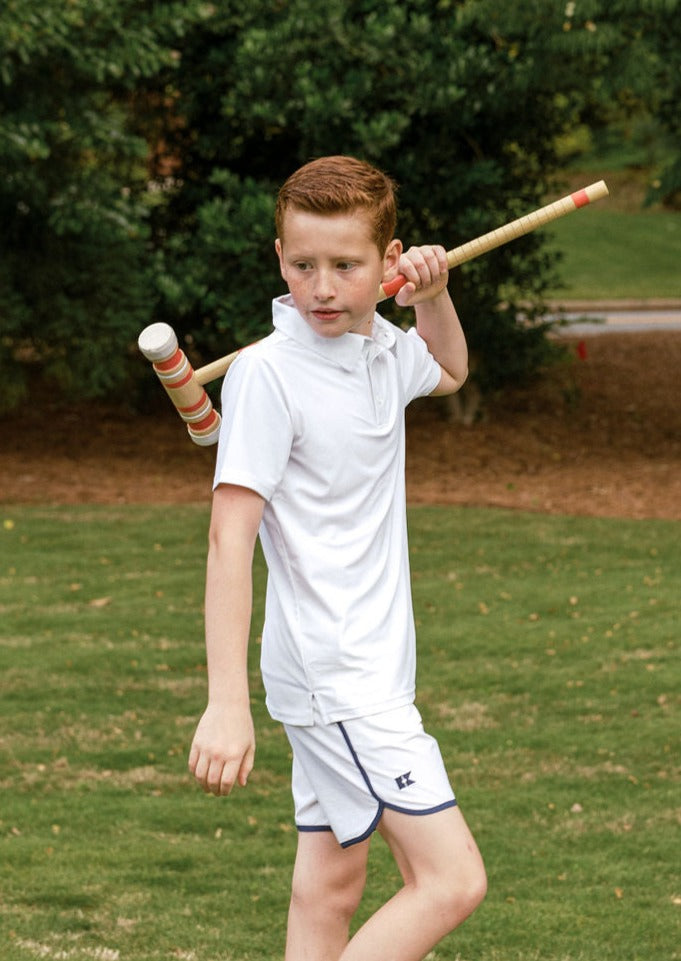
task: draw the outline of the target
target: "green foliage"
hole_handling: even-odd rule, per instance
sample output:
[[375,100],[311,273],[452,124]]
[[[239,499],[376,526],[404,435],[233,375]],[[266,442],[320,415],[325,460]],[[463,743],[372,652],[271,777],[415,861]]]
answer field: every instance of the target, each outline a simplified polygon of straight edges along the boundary
[[[534,0],[518,5],[495,0],[407,0],[395,5],[372,0],[288,0],[280,3],[191,0],[185,3],[126,0],[7,0],[0,8],[0,307],[0,367],[6,404],[20,397],[22,363],[38,363],[44,375],[81,394],[103,394],[129,377],[137,332],[151,319],[168,319],[198,360],[207,360],[260,336],[269,327],[270,299],[283,290],[272,248],[272,207],[277,188],[292,170],[315,155],[350,152],[389,170],[401,185],[400,235],[406,244],[436,241],[454,247],[542,204],[551,191],[568,135],[579,123],[592,129],[646,106],[678,141],[679,1]],[[476,375],[485,390],[534,372],[553,352],[542,329],[518,325],[519,304],[531,301],[530,316],[536,315],[546,290],[555,285],[554,261],[541,230],[455,272],[451,283],[478,363]],[[673,200],[678,171],[673,161],[660,176],[659,193]]]
[[659,118],[675,147],[674,155],[662,170],[658,183],[656,183],[652,199],[661,199],[677,210],[681,209],[681,113],[678,106],[681,101],[681,4],[675,4],[670,17],[666,18],[664,30],[656,30],[652,36],[658,52],[658,100],[657,109]]
[[[163,138],[180,161],[177,189],[157,212],[157,236],[173,240],[160,243],[161,286],[165,296],[164,313],[209,355],[216,326],[227,349],[259,336],[269,317],[269,299],[282,289],[272,248],[270,204],[277,186],[302,162],[328,152],[359,155],[387,169],[401,184],[400,235],[407,244],[436,240],[453,247],[542,204],[556,161],[554,139],[569,126],[573,113],[571,95],[558,95],[584,84],[579,57],[555,59],[554,39],[564,40],[558,4],[539,17],[536,4],[519,11],[494,2],[428,4],[419,0],[393,5],[335,0],[323,5],[307,0],[293,0],[264,11],[257,3],[236,15],[228,4],[216,5],[215,16],[201,24],[189,36],[173,83],[176,87]],[[518,300],[539,299],[552,270],[539,236],[519,240],[512,250],[461,270],[453,282],[471,344],[479,357],[477,376],[487,388],[521,375],[550,353],[549,345],[515,353],[516,364],[498,362],[509,340],[538,339],[517,326],[515,308],[498,308],[500,284],[516,291]]]
[[658,140],[666,138],[671,146],[653,183],[649,201],[662,201],[669,206],[678,208],[681,195],[681,121],[678,106],[681,93],[681,0],[579,0],[566,4],[566,34],[571,36],[577,31],[585,58],[584,67],[591,70],[592,84],[588,85],[580,116],[595,129],[625,120],[634,128],[644,121]]
[[131,103],[143,82],[174,63],[173,48],[195,11],[196,4],[141,4],[128,0],[111,3],[104,0],[43,0],[8,0],[0,8],[0,218],[4,227],[0,239],[0,301],[2,312],[0,372],[10,400],[20,398],[24,386],[18,358],[40,364],[46,376],[83,395],[101,394],[122,381],[130,342],[151,316],[154,302],[148,260],[147,140],[135,127]]

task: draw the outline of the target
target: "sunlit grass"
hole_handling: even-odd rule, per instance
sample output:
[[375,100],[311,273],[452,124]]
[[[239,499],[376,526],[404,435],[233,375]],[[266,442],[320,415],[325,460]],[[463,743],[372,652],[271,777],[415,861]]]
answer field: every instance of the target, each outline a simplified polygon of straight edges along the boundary
[[551,293],[555,298],[594,299],[681,298],[681,214],[667,211],[625,212],[607,209],[608,200],[599,205],[556,220],[546,230],[551,236],[551,248],[560,251],[563,258],[559,271],[564,288]]
[[581,160],[587,165],[582,171],[571,170],[562,191],[572,190],[598,179],[605,179],[609,189],[609,196],[572,214],[557,219],[545,228],[550,248],[560,252],[563,258],[559,271],[563,287],[551,293],[557,299],[632,299],[681,298],[681,213],[657,205],[645,206],[652,174],[640,165],[626,166],[627,153],[619,143],[619,166],[612,155],[588,155]]

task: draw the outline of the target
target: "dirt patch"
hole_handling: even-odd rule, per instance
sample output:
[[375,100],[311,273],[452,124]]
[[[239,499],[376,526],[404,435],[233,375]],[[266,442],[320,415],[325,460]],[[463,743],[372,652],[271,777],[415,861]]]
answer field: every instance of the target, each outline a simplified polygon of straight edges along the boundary
[[541,384],[508,395],[484,422],[468,429],[438,420],[435,409],[419,410],[419,422],[409,435],[409,492],[411,501],[447,504],[488,504],[553,513],[599,516],[681,518],[681,331],[598,335],[570,343],[573,358],[568,367],[550,373]]
[[[513,391],[495,402],[482,422],[467,427],[452,421],[442,400],[419,401],[408,412],[407,486],[410,503],[490,505],[578,515],[681,519],[681,331],[596,335],[570,344],[571,360],[531,387]],[[21,412],[20,416],[0,420],[2,503],[173,503],[209,501],[215,451],[194,446],[168,403],[151,416],[134,415],[108,405],[66,407],[55,402],[43,402]]]

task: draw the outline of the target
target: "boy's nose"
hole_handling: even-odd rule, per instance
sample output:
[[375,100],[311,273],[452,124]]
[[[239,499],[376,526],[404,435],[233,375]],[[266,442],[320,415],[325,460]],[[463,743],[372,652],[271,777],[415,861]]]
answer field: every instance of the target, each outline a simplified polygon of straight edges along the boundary
[[314,293],[318,300],[328,300],[333,298],[335,294],[335,287],[331,271],[319,270],[316,275]]

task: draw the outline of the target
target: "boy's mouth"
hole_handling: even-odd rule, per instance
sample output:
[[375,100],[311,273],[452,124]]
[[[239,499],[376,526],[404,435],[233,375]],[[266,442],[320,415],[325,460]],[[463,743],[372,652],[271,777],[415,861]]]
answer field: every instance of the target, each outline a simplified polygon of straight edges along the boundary
[[319,320],[326,321],[330,321],[337,320],[341,315],[342,311],[338,310],[324,309],[317,309],[312,311],[313,316]]

